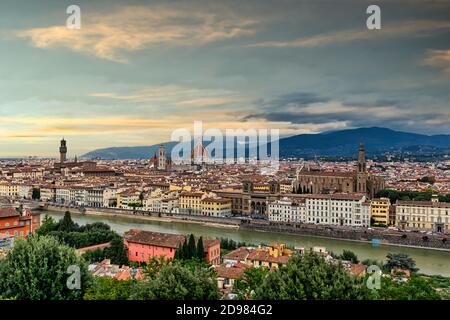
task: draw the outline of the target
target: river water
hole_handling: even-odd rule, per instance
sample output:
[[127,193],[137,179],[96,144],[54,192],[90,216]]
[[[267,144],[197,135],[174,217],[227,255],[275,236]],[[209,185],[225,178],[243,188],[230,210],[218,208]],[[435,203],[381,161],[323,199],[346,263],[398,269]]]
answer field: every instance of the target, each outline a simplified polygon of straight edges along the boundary
[[[81,225],[96,222],[103,222],[109,225],[115,231],[121,234],[130,229],[140,229],[149,231],[182,234],[192,233],[199,236],[220,238],[225,237],[238,241],[255,244],[267,244],[271,242],[283,242],[291,246],[299,246],[307,248],[315,246],[324,246],[328,251],[332,251],[340,255],[344,249],[354,251],[360,260],[370,258],[380,260],[384,260],[386,256],[389,252],[400,252],[408,254],[415,260],[420,272],[427,274],[438,274],[450,277],[450,252],[434,250],[385,245],[376,245],[360,242],[322,238],[307,236],[291,235],[265,232],[242,230],[209,226],[198,224],[175,222],[166,222],[141,220],[125,217],[109,217],[86,215],[72,214],[72,219],[77,223]],[[53,212],[43,212],[42,219],[46,213],[57,221],[63,216],[63,213]]]

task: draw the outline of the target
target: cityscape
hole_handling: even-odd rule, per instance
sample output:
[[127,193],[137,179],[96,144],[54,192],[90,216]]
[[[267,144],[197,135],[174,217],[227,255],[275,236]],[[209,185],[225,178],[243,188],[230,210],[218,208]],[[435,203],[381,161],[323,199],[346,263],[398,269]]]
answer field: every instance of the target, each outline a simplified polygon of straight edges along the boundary
[[[47,0],[38,8],[34,3],[12,3],[0,25],[5,32],[0,41],[10,62],[2,73],[0,96],[0,301],[54,300],[179,301],[174,314],[211,316],[216,311],[207,306],[193,308],[188,301],[251,301],[308,300],[450,300],[450,173],[449,52],[450,19],[447,2],[400,1],[406,10],[391,2],[374,5],[364,1],[344,3],[347,12],[332,17],[327,2],[287,1],[277,5],[271,1],[214,1],[190,0],[178,3],[159,1],[133,1],[133,5],[113,1],[108,9],[100,0],[69,5]],[[270,304],[237,304],[225,314],[268,315],[273,311]],[[30,9],[24,18],[17,13],[26,7]]]

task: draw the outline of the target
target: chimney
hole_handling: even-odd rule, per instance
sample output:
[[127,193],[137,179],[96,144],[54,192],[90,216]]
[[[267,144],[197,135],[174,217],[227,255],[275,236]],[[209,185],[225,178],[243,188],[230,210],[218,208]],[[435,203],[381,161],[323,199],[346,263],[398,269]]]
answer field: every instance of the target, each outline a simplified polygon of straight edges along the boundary
[[439,202],[439,198],[437,194],[433,194],[431,200],[432,203],[437,203]]

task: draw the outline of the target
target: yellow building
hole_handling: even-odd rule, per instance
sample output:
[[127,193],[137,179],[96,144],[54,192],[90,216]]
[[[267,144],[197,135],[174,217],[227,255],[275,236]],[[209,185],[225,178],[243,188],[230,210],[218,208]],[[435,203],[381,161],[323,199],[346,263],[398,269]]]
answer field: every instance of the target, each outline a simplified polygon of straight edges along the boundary
[[4,183],[1,183],[0,186],[0,196],[11,198],[17,198],[19,195],[19,185],[15,184],[11,184],[8,182]]
[[378,199],[376,198],[371,200],[371,220],[373,225],[389,225],[389,218],[390,200],[387,198],[380,198]]
[[138,190],[132,189],[128,189],[130,190],[126,190],[119,193],[117,193],[117,208],[124,209],[129,209],[127,210],[133,209],[133,207],[129,205],[140,203],[140,201],[139,197],[141,192]]
[[265,267],[271,269],[275,269],[286,265],[289,259],[293,252],[292,250],[286,249],[284,243],[271,243],[268,247],[258,248],[251,251],[250,252],[247,258],[247,264],[248,264],[256,268],[261,267]]
[[206,198],[201,201],[202,211],[202,215],[206,216],[223,217],[230,217],[231,215],[231,211],[232,203],[231,199],[223,198]]
[[202,199],[205,193],[201,192],[182,192],[179,198],[179,205],[180,213],[185,214],[189,214],[200,215],[202,212]]
[[170,184],[169,189],[171,191],[189,191],[189,193],[192,189],[192,187],[188,185],[186,186],[177,185],[173,184]]

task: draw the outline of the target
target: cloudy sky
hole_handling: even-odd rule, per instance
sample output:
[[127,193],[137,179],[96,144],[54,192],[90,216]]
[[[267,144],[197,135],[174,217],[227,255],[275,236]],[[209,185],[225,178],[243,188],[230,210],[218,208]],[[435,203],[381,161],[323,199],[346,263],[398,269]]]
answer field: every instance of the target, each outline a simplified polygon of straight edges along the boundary
[[[366,9],[373,1],[275,0],[188,0],[138,1],[92,0],[88,1],[42,0],[1,0],[0,8],[0,156],[55,156],[62,135],[68,140],[69,156],[80,155],[97,147],[147,145],[170,140],[171,131],[178,128],[191,128],[195,120],[203,121],[205,127],[228,128],[279,128],[282,135],[313,133],[348,128],[375,126],[428,134],[450,133],[450,1],[376,1],[381,8],[382,30],[366,30]],[[71,3],[81,6],[81,30],[66,29],[66,9]]]

